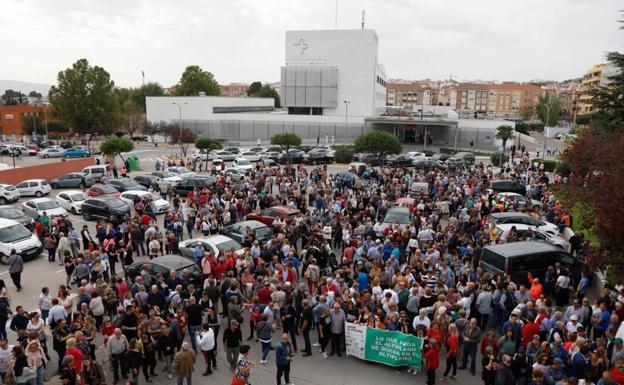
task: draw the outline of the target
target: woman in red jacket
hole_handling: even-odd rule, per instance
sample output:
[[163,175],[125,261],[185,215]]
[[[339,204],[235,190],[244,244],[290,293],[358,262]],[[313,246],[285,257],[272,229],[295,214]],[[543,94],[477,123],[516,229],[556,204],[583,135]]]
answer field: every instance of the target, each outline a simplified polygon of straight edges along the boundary
[[447,351],[446,356],[446,367],[443,375],[440,379],[440,381],[444,381],[452,368],[453,372],[450,379],[455,379],[455,375],[457,374],[457,359],[459,355],[459,337],[457,328],[455,324],[450,324],[448,328],[448,334],[446,340]]
[[426,360],[427,378],[427,385],[435,385],[435,374],[437,369],[439,365],[440,359],[439,357],[440,351],[439,347],[435,338],[429,338],[425,343],[424,348],[424,352],[423,356]]

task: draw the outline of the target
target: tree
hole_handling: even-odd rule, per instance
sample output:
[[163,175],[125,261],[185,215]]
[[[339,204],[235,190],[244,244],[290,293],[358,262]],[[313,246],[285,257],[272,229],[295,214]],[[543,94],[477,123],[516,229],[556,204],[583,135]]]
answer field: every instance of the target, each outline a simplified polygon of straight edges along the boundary
[[164,96],[164,89],[159,83],[155,82],[149,82],[144,85],[136,89],[132,90],[130,97],[131,100],[135,103],[145,112],[146,110],[146,97],[151,96]]
[[520,110],[520,114],[523,120],[528,120],[532,119],[535,113],[535,106],[531,105],[526,105]]
[[114,82],[110,78],[109,73],[100,66],[91,66],[86,59],[80,59],[72,65],[72,67],[58,73],[57,79],[58,84],[51,87],[49,94],[50,102],[54,105],[56,114],[73,128],[74,132],[82,134],[91,132],[96,129],[99,134],[110,134],[117,123],[117,107],[113,93]]
[[[537,105],[536,106],[536,112],[539,118],[546,126],[552,127],[556,127],[561,118],[562,106],[562,102],[558,95],[551,93],[546,93],[546,94],[539,96]],[[550,108],[546,107],[549,106]]]
[[264,85],[257,94],[253,96],[260,97],[269,97],[274,98],[274,107],[278,109],[281,105],[280,97],[277,91],[268,85]]
[[530,135],[531,127],[530,125],[522,121],[515,123],[515,131],[521,133],[525,135]]
[[2,99],[6,105],[15,105],[22,104],[25,99],[25,95],[19,91],[15,91],[11,89],[7,89],[9,90],[5,90],[5,92],[2,96]]
[[286,153],[289,165],[291,161],[289,154],[289,149],[292,147],[296,147],[301,145],[301,138],[297,135],[293,133],[285,132],[287,133],[278,134],[271,136],[271,144],[274,145],[280,146]]
[[132,151],[134,148],[134,144],[129,138],[125,137],[119,137],[113,136],[105,141],[100,145],[100,149],[103,154],[108,155],[113,157],[118,155],[125,161],[121,153]]
[[591,116],[592,125],[599,125],[603,128],[610,131],[621,131],[624,127],[624,53],[616,52],[611,52],[607,54],[607,61],[617,68],[616,75],[609,77],[609,81],[607,85],[595,88],[589,93],[592,97],[592,105],[594,112]]
[[206,150],[206,152],[209,152],[213,150],[217,150],[222,149],[222,145],[221,144],[218,140],[214,139],[210,139],[205,137],[198,137],[195,141],[195,147],[200,150]]
[[30,135],[35,133],[40,134],[45,133],[45,126],[41,122],[41,120],[38,115],[34,114],[29,114],[22,117],[23,126],[22,128],[24,132]]
[[170,143],[180,145],[182,149],[183,156],[187,155],[188,148],[191,143],[194,143],[197,137],[194,133],[189,130],[184,128],[181,131],[178,125],[168,125],[166,128],[166,133],[171,139]]
[[247,95],[250,96],[256,96],[257,93],[260,92],[260,91],[262,87],[262,83],[260,81],[256,81],[251,83],[247,91]]
[[27,95],[30,97],[36,97],[41,98],[42,96],[42,94],[36,91],[32,91]]
[[176,88],[175,94],[178,96],[197,96],[201,92],[205,92],[206,95],[220,95],[220,89],[212,73],[202,69],[196,65],[186,67]]
[[402,150],[402,145],[397,137],[389,133],[382,131],[373,131],[360,136],[355,140],[354,147],[356,152],[370,152],[376,154],[380,160],[387,155],[392,154],[399,154]]
[[134,133],[142,129],[145,125],[145,116],[144,112],[135,102],[131,100],[127,100],[122,107],[122,118],[123,126],[131,138],[133,137]]
[[497,131],[495,135],[496,138],[501,140],[502,141],[503,151],[503,155],[504,153],[507,141],[513,137],[513,133],[514,129],[512,126],[508,125],[502,125],[497,127]]

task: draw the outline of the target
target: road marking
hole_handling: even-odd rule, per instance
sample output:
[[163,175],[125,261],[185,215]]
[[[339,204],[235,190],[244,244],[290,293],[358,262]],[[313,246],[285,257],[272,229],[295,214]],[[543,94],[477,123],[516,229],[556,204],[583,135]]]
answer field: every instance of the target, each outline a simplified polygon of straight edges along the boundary
[[65,269],[61,269],[55,272],[57,274],[65,271]]
[[0,274],[1,275],[7,274],[10,272],[6,271],[1,273]]

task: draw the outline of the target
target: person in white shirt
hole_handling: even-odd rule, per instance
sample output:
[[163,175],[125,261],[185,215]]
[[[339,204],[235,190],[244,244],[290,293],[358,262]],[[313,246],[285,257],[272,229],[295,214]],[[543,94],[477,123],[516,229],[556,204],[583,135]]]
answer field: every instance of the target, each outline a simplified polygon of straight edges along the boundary
[[421,325],[425,326],[428,331],[431,322],[427,315],[427,311],[424,309],[420,309],[419,312],[419,316],[415,317],[413,321],[413,328],[416,330],[417,326]]
[[48,287],[43,287],[38,299],[38,307],[40,311],[42,319],[45,323],[48,317],[50,309],[52,308],[52,297],[51,299],[50,291]]
[[565,326],[567,332],[570,333],[577,333],[578,329],[578,328],[583,326],[582,324],[578,322],[578,316],[574,314],[570,317],[570,321],[567,322]]
[[215,341],[214,332],[208,324],[204,324],[202,328],[202,332],[198,331],[196,337],[197,345],[203,354],[206,365],[206,369],[203,374],[204,376],[212,374],[212,366],[215,365],[216,367],[216,360],[214,348],[215,348]]

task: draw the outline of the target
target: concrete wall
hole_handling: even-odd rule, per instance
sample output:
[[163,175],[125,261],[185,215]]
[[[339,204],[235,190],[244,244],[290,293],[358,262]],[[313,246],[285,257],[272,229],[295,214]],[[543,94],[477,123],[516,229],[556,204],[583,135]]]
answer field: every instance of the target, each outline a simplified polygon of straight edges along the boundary
[[[45,179],[49,181],[56,178],[71,172],[81,171],[85,167],[96,164],[93,158],[79,158],[81,159],[67,160],[62,160],[60,159],[50,163],[43,164],[0,171],[0,181],[3,183],[17,184],[24,180],[31,179]],[[12,165],[12,163],[8,163],[7,164]]]
[[159,122],[163,121],[167,122],[178,121],[180,116],[180,111],[176,103],[182,106],[182,119],[200,120],[205,119],[209,119],[215,115],[222,115],[220,114],[213,114],[213,107],[273,107],[274,103],[274,98],[255,98],[233,97],[209,96],[186,96],[182,97],[147,97],[146,100],[147,119],[152,122]]

